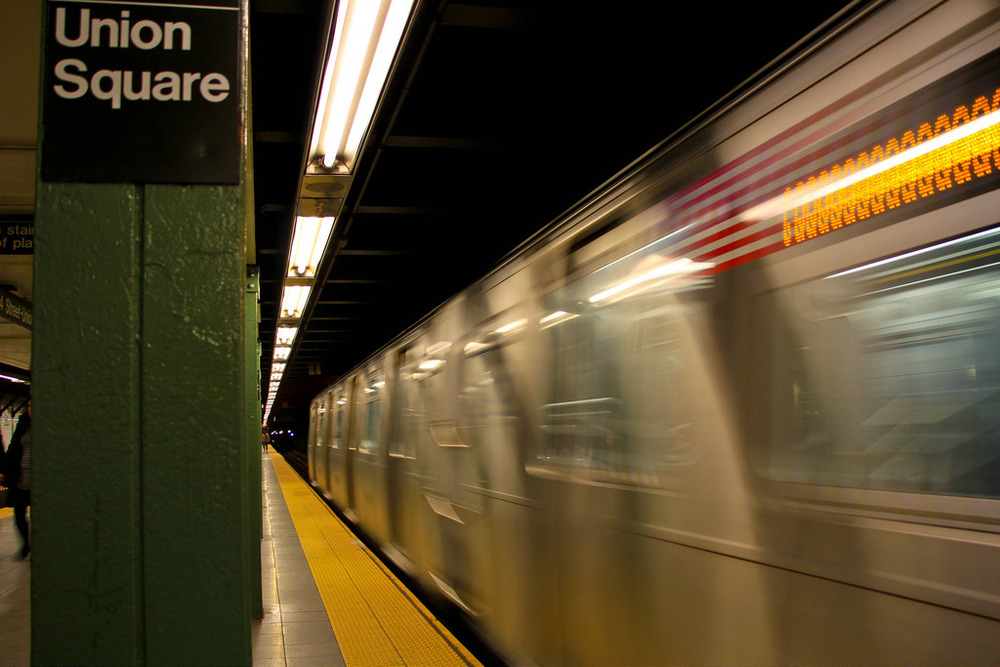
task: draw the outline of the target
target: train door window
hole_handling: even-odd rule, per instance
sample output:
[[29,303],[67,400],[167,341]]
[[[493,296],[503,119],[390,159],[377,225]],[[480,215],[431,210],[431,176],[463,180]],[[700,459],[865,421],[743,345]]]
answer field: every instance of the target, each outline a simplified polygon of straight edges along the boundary
[[324,447],[327,443],[329,412],[329,395],[323,395],[316,407],[316,422],[315,445],[318,447]]
[[310,410],[310,430],[308,433],[308,448],[310,474],[312,478],[317,478],[316,467],[318,458],[318,454],[320,426],[319,412],[321,399],[316,399],[311,403]]
[[359,451],[366,453],[374,453],[378,446],[381,435],[381,404],[382,390],[385,384],[381,373],[370,373],[367,378],[363,389],[364,401],[364,428],[360,442]]
[[712,283],[710,265],[662,255],[659,241],[629,254],[582,277],[546,298],[547,315],[539,321],[554,363],[551,402],[543,406],[540,421],[546,436],[535,458],[538,465],[564,467],[590,471],[591,475],[630,484],[661,485],[697,459],[690,363],[695,350],[695,331],[704,317],[704,297]]
[[433,425],[440,417],[439,397],[443,391],[444,374],[451,345],[445,341],[428,345],[422,352],[407,353],[407,360],[401,365],[400,382],[402,432],[408,435],[401,437],[396,445],[399,454],[413,458],[419,450],[432,444],[430,433]]
[[449,342],[438,342],[428,346],[425,351],[412,370],[412,380],[416,382],[422,412],[430,419],[437,419],[441,410],[439,403],[439,397],[443,395],[444,372],[446,368],[451,346]]
[[444,396],[445,370],[447,366],[451,347],[451,343],[439,342],[428,346],[418,360],[412,370],[411,379],[416,387],[416,398],[423,425],[422,433],[431,431],[435,425],[443,418],[443,406],[440,399]]
[[392,439],[389,446],[389,456],[404,458],[415,458],[416,450],[416,434],[420,431],[416,383],[412,376],[415,368],[409,361],[412,351],[407,350],[400,353],[397,365],[394,400],[392,400],[394,425]]
[[320,400],[318,399],[311,404],[311,422],[312,428],[309,437],[309,446],[314,447],[318,446],[318,442],[320,430],[321,429],[319,416],[320,404]]
[[331,444],[332,447],[338,449],[342,447],[344,433],[345,405],[346,401],[342,389],[338,388],[333,395],[333,402],[332,406],[333,416],[333,438]]
[[517,411],[512,403],[512,388],[503,386],[512,373],[508,366],[510,347],[524,339],[528,325],[528,319],[508,314],[493,319],[476,329],[464,344],[459,401],[460,406],[458,426],[464,442],[472,446],[481,445],[485,432],[489,429],[505,425],[512,419],[517,417]]
[[751,410],[759,416],[754,426],[767,447],[753,460],[757,471],[772,480],[881,490],[1000,498],[1000,229],[993,229],[853,268],[819,280],[778,289],[758,297],[756,337],[770,341],[757,360],[757,372],[767,387]]

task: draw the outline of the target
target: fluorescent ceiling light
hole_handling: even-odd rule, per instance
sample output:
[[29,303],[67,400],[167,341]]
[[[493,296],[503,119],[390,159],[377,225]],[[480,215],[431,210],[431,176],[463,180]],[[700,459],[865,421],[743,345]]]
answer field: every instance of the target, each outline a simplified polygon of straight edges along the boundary
[[334,217],[296,217],[288,268],[286,277],[315,277],[317,268],[325,250],[333,228]]
[[276,344],[281,345],[290,346],[294,340],[297,333],[298,327],[296,326],[278,326],[276,333]]
[[389,4],[389,8],[379,36],[375,53],[365,79],[365,83],[343,152],[343,162],[350,166],[354,164],[358,149],[366,132],[385,83],[413,4],[412,0],[392,0]]
[[285,285],[283,289],[280,317],[282,319],[299,319],[301,318],[310,294],[311,286],[307,285]]
[[338,166],[341,171],[350,172],[382,91],[412,7],[413,0],[341,0],[338,5],[334,36],[325,67],[318,105],[315,115],[310,148],[310,162],[320,158],[327,167]]
[[274,349],[273,359],[278,360],[287,360],[289,357],[291,351],[291,347],[287,346],[276,346]]

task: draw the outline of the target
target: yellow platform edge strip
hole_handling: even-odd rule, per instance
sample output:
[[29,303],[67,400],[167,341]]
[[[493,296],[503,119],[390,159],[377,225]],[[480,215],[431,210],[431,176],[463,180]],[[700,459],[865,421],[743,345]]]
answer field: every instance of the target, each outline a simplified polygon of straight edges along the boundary
[[270,452],[272,463],[301,544],[345,661],[348,667],[370,666],[482,666],[412,593],[369,551],[278,453]]
[[13,508],[0,508],[0,519],[9,517],[13,515]]

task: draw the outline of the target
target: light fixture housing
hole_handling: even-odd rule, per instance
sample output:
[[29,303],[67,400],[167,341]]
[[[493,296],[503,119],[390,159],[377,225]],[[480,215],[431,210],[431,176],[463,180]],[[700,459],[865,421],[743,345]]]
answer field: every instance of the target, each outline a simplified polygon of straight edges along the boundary
[[[353,179],[353,171],[384,89],[415,5],[415,0],[337,0],[330,47],[324,66],[310,140],[309,152],[299,186],[298,212],[286,269],[274,346],[274,360],[288,359],[300,323],[306,310],[322,259],[333,234],[335,221]],[[276,374],[272,370],[266,414],[271,411],[284,368]]]
[[310,295],[312,287],[311,285],[292,285],[286,284],[283,288],[279,319],[301,319]]
[[297,216],[295,223],[287,270],[286,277],[306,277],[315,278],[318,266],[322,258],[333,229],[335,219],[331,217]]
[[325,66],[316,113],[314,117],[308,162],[320,160],[324,166],[340,173],[350,173],[380,97],[408,21],[414,0],[342,0],[338,4],[332,43]]
[[298,328],[297,326],[278,326],[276,333],[276,345],[281,346],[290,346],[293,342],[297,334]]

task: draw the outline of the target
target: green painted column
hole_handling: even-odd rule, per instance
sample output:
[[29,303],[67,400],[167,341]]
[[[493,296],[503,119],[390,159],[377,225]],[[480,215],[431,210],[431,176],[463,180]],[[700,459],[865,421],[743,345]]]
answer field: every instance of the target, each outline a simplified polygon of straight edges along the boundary
[[247,450],[250,490],[247,507],[247,568],[250,576],[252,614],[254,618],[262,618],[264,614],[263,608],[261,542],[263,538],[262,509],[262,468],[261,421],[259,315],[259,293],[260,277],[258,267],[247,267],[245,302],[246,325],[245,330],[246,411]]
[[253,569],[249,549],[260,550],[254,536],[252,505],[259,514],[259,477],[250,460],[247,406],[252,402],[247,374],[246,252],[246,185],[211,186],[39,183],[36,200],[33,357],[34,430],[32,532],[32,664],[120,665],[251,665],[250,619],[254,610]]
[[250,576],[245,565],[248,480],[246,457],[243,227],[239,188],[41,184],[36,222],[34,366],[33,381],[36,441],[33,523],[32,656],[38,664],[250,664]]
[[34,664],[141,664],[144,660],[143,462],[140,340],[142,303],[142,190],[131,185],[40,184],[37,192],[34,325],[32,340],[33,376],[33,504],[31,510],[32,544],[32,658]]

